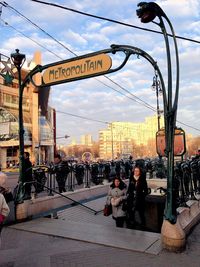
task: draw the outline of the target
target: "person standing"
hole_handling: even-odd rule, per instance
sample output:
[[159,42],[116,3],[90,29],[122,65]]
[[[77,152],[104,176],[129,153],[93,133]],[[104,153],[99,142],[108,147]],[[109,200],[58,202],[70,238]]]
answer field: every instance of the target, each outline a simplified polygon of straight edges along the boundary
[[145,199],[148,193],[148,189],[147,184],[145,173],[143,173],[141,167],[137,166],[133,170],[132,174],[131,174],[127,192],[127,226],[131,228],[134,227],[135,221],[135,216],[136,210],[139,214],[141,227],[145,227],[146,223],[145,214]]
[[115,177],[111,185],[109,190],[107,199],[106,204],[110,205],[111,203],[112,207],[112,216],[113,218],[116,222],[116,227],[121,227],[121,229],[124,225],[124,224],[126,216],[125,210],[124,212],[122,208],[123,207],[123,203],[126,199],[126,191],[127,187],[125,183],[118,177]]
[[11,202],[12,200],[13,202],[13,195],[10,188],[6,186],[7,180],[7,175],[4,173],[0,171],[0,193],[3,194],[4,197],[7,203]]
[[31,190],[33,178],[32,175],[32,164],[30,160],[30,156],[29,152],[24,152],[24,177],[25,185],[24,190],[25,188],[25,193],[23,198],[24,200],[31,199]]
[[0,235],[3,227],[3,224],[7,216],[8,216],[10,211],[9,206],[8,206],[4,197],[3,194],[0,193]]
[[66,192],[65,186],[68,174],[70,172],[69,169],[68,162],[64,162],[59,154],[56,154],[54,157],[54,163],[55,163],[54,167],[54,171],[56,175],[56,180],[58,184],[59,192],[60,193]]

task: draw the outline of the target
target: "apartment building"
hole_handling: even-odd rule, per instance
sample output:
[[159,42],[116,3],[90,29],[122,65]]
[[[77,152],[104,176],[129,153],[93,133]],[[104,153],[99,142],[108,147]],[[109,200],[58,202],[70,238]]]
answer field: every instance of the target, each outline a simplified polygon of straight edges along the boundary
[[[156,115],[151,117],[147,117],[143,123],[125,122],[114,122],[110,123],[106,129],[99,131],[99,152],[100,158],[105,159],[113,159],[122,157],[126,157],[133,153],[133,144],[140,145],[147,145],[148,141],[156,138],[156,133],[158,129],[158,120]],[[164,120],[162,116],[160,122],[161,127],[165,126],[164,125]]]

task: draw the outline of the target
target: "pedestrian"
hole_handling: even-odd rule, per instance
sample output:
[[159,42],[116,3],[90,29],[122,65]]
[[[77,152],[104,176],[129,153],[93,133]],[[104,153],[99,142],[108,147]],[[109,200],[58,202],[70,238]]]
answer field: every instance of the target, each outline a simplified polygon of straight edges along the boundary
[[60,155],[58,154],[57,153],[54,157],[54,172],[56,175],[56,180],[58,184],[59,192],[60,193],[66,192],[65,184],[66,184],[67,177],[70,171],[69,168],[68,163],[67,161],[63,161]]
[[10,203],[8,202],[13,201],[13,195],[10,188],[6,186],[7,180],[7,175],[4,173],[0,171],[0,193],[3,194],[4,197],[7,203]]
[[26,200],[31,199],[31,190],[33,178],[32,175],[32,164],[30,160],[30,156],[29,152],[24,152],[24,169],[23,167],[24,173],[24,179],[25,183],[24,187],[25,193],[23,199]]
[[111,185],[109,190],[107,199],[106,204],[110,205],[111,203],[112,207],[112,216],[116,223],[116,227],[121,227],[121,229],[124,225],[126,216],[126,212],[122,210],[123,204],[123,203],[126,199],[126,191],[127,187],[125,183],[119,177],[115,177]]
[[4,197],[3,194],[0,193],[0,247],[1,245],[1,233],[3,226],[3,224],[6,218],[9,214],[10,211],[9,206],[8,206]]
[[114,161],[112,159],[110,166],[109,181],[110,182],[112,182],[117,175],[116,170],[116,165]]
[[130,177],[130,179],[127,192],[127,227],[130,228],[134,228],[136,222],[135,217],[135,213],[138,212],[140,218],[140,222],[139,224],[141,228],[144,228],[146,224],[145,213],[145,200],[146,196],[148,193],[148,189],[147,184],[146,177],[145,173],[142,172],[142,167],[138,166],[134,168]]

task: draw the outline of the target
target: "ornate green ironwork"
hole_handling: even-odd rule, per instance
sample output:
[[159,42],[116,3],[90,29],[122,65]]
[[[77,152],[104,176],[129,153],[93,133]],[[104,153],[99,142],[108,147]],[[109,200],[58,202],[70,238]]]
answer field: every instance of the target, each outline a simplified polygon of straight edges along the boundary
[[[164,110],[165,128],[166,147],[167,165],[167,196],[165,212],[164,217],[172,223],[176,223],[177,216],[176,211],[174,190],[173,186],[174,182],[174,136],[176,124],[176,119],[178,102],[179,86],[179,60],[177,44],[175,35],[174,30],[170,21],[164,11],[160,7],[160,6],[153,2],[142,2],[138,4],[139,9],[136,11],[138,16],[141,20],[141,22],[145,23],[152,22],[160,27],[162,31],[164,38],[166,47],[167,59],[168,83],[168,88],[167,95],[165,92],[163,95]],[[164,18],[166,22],[167,22],[172,33],[175,50],[176,66],[176,84],[175,88],[174,99],[173,99],[172,73],[172,69],[170,49],[169,41],[167,33],[164,22]],[[159,22],[152,21],[157,17],[159,20]]]
[[[158,75],[163,89],[163,94],[164,96],[166,91],[165,86],[162,75],[156,61],[147,53],[143,50],[139,48],[127,45],[120,45],[112,44],[111,48],[99,51],[81,56],[70,59],[49,64],[42,66],[38,65],[31,71],[29,73],[22,82],[21,79],[21,70],[18,66],[19,86],[19,131],[20,139],[19,137],[20,147],[20,168],[19,189],[18,193],[17,202],[19,203],[23,202],[24,189],[23,185],[25,181],[23,173],[24,167],[24,133],[23,122],[22,105],[23,91],[27,83],[32,82],[36,86],[42,87],[47,85],[43,81],[41,85],[36,85],[33,80],[33,76],[38,73],[41,73],[51,67],[57,66],[64,63],[67,63],[83,59],[84,58],[89,58],[101,54],[115,54],[119,52],[124,52],[124,57],[123,62],[118,67],[114,68],[110,68],[109,70],[89,75],[78,77],[73,78],[69,80],[65,80],[53,82],[48,84],[48,86],[69,82],[98,76],[115,72],[123,68],[127,62],[131,55],[135,55],[143,57],[151,64]],[[11,56],[16,55],[20,51],[16,49],[17,53],[11,55]]]
[[13,78],[14,80],[14,75],[12,70],[14,66],[12,64],[9,57],[6,56],[2,54],[0,54],[0,66],[2,66],[2,68],[0,70],[0,74],[4,79],[5,85],[9,85],[12,84]]

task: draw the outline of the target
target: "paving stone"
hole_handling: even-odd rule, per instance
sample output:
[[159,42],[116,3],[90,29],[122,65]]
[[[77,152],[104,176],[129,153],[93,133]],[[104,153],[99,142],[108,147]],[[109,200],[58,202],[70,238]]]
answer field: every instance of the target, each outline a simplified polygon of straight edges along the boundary
[[[33,267],[58,267],[72,267],[76,266],[87,267],[144,267],[156,267],[160,266],[165,267],[189,267],[187,266],[199,267],[200,249],[200,225],[197,225],[188,237],[186,250],[181,253],[174,253],[163,250],[158,254],[154,253],[160,245],[158,241],[152,243],[146,251],[151,250],[150,253],[146,253],[124,249],[86,242],[55,236],[27,231],[23,227],[19,230],[9,227],[5,227],[2,232],[2,247],[0,250],[0,267]],[[106,229],[114,234],[118,232],[118,236],[123,236],[130,244],[130,241],[124,233],[130,233],[135,231],[128,229],[117,229],[112,218],[105,218],[102,214],[94,215],[86,209],[84,210],[76,207],[62,212],[58,220],[53,220],[54,222],[58,221],[58,226],[63,227],[63,232],[67,224],[69,225],[75,224],[74,229],[79,225],[86,224],[91,226],[95,225],[96,229]],[[87,203],[87,205],[93,205],[97,208],[102,207],[104,200],[99,201],[95,199],[96,203]],[[133,241],[137,243],[139,238],[141,243],[144,237],[132,234]],[[146,232],[146,238],[149,239],[153,233]],[[84,228],[86,235],[89,228]],[[32,221],[27,223],[33,223],[32,228],[36,222]],[[52,224],[47,222],[46,228]],[[74,213],[71,217],[69,212]],[[80,222],[80,216],[83,222]]]

